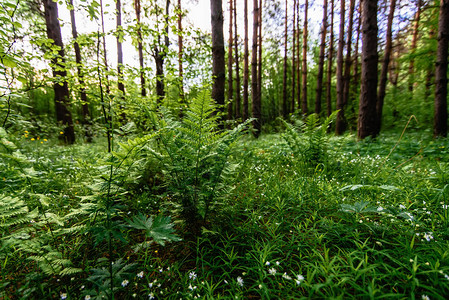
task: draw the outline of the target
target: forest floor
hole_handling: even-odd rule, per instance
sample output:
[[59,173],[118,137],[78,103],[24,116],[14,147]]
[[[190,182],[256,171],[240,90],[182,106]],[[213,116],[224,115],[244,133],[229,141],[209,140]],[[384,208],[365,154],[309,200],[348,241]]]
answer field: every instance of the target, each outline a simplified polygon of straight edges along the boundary
[[326,299],[330,298],[347,299],[448,299],[449,290],[449,139],[431,140],[429,132],[415,132],[411,129],[401,137],[400,131],[383,134],[378,139],[357,142],[354,135],[314,139],[313,135],[303,136],[296,152],[280,134],[263,135],[257,140],[245,135],[235,146],[229,161],[232,170],[216,195],[201,234],[192,235],[179,213],[178,195],[165,185],[168,174],[153,165],[151,156],[140,154],[131,164],[128,157],[108,154],[104,139],[98,139],[93,143],[61,147],[56,139],[33,136],[29,133],[8,136],[3,131],[0,165],[0,299],[100,299],[108,298],[125,299]]

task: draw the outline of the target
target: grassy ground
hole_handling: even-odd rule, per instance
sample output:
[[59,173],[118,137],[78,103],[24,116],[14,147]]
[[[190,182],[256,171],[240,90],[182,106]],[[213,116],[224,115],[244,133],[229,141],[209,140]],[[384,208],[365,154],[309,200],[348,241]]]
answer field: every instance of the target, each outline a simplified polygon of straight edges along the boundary
[[[226,186],[214,200],[214,207],[199,236],[192,236],[180,217],[176,195],[166,186],[167,174],[157,168],[149,156],[128,157],[117,172],[117,156],[107,155],[104,141],[67,147],[59,146],[56,141],[27,136],[4,136],[0,170],[0,228],[1,238],[0,261],[0,299],[90,299],[114,296],[118,299],[231,299],[325,299],[330,298],[355,299],[447,299],[449,295],[449,140],[432,141],[419,133],[405,133],[398,144],[399,133],[386,134],[375,140],[356,142],[354,136],[335,137],[316,140],[301,135],[296,148],[291,148],[279,134],[262,136],[258,141],[246,136],[237,144],[229,161],[233,171],[225,180]],[[153,217],[158,215],[171,216],[171,220]],[[140,231],[130,225],[141,223]],[[109,177],[111,166],[115,177]]]

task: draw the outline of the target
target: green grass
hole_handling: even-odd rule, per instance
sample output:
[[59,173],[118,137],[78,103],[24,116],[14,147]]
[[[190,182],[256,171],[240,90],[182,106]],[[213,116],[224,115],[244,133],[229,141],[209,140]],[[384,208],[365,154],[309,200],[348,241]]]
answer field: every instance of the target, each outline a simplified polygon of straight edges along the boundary
[[[2,149],[0,161],[0,231],[1,237],[0,260],[0,299],[30,298],[35,299],[86,299],[104,296],[119,299],[195,299],[330,299],[419,299],[425,295],[433,299],[447,299],[449,292],[449,140],[431,140],[417,133],[406,133],[398,145],[399,133],[390,133],[380,136],[378,140],[356,141],[354,136],[334,137],[320,141],[328,147],[324,157],[312,162],[293,152],[280,134],[266,135],[257,140],[247,136],[240,140],[230,158],[234,174],[225,180],[227,188],[222,188],[214,210],[209,217],[200,236],[192,237],[179,214],[177,195],[163,184],[169,179],[164,171],[153,166],[149,157],[136,155],[118,169],[116,158],[107,154],[105,141],[100,139],[91,144],[79,144],[69,147],[59,146],[54,138],[42,143],[19,134],[7,137],[18,149]],[[146,217],[160,215],[171,216],[175,232],[181,241],[173,238],[162,245],[152,237],[167,234],[170,227],[145,223]],[[140,214],[141,222],[139,231],[128,222]],[[114,176],[109,177],[112,165]]]

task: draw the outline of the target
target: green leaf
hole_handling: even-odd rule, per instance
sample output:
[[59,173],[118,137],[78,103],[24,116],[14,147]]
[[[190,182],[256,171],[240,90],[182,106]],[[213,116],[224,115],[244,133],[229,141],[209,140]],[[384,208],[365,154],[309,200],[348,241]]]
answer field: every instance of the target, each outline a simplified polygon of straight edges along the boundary
[[146,236],[153,239],[157,244],[165,245],[165,241],[180,241],[180,238],[173,234],[174,230],[171,221],[170,217],[165,217],[161,215],[153,219],[153,216],[147,217],[141,213],[138,215],[133,217],[133,219],[128,221],[130,227],[146,231]]

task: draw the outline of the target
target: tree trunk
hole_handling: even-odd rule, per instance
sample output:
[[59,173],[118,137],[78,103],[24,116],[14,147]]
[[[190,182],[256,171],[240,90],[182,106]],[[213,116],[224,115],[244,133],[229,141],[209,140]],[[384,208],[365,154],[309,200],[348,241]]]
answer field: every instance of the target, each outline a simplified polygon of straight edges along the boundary
[[283,71],[283,88],[282,109],[282,114],[284,118],[286,118],[289,112],[288,113],[287,92],[287,65],[288,35],[288,28],[287,24],[288,18],[288,1],[285,1],[285,9],[284,30],[284,50]]
[[244,67],[243,90],[243,121],[247,120],[249,115],[248,102],[249,95],[248,91],[249,79],[249,61],[248,30],[248,0],[244,0],[244,30],[245,34],[244,39]]
[[301,107],[302,113],[306,115],[308,112],[308,108],[307,85],[307,54],[308,32],[308,7],[309,3],[308,0],[305,0],[304,14],[303,37],[302,60],[302,96]]
[[82,107],[82,111],[83,117],[82,122],[84,129],[87,142],[92,142],[92,134],[90,128],[91,123],[87,96],[84,79],[84,75],[83,70],[81,52],[80,47],[77,40],[78,36],[76,25],[75,13],[75,9],[73,4],[73,0],[70,0],[69,3],[71,7],[70,11],[71,23],[72,34],[74,41],[75,59],[77,66],[78,79],[80,88],[80,95]]
[[292,93],[290,106],[291,108],[291,112],[294,112],[294,106],[296,98],[296,67],[297,63],[296,56],[296,47],[297,41],[296,34],[297,36],[296,20],[297,16],[296,12],[297,0],[294,0],[293,7],[293,37],[292,35],[293,40],[292,45],[292,80],[291,87]]
[[334,22],[334,0],[331,0],[331,16],[330,33],[330,37],[328,55],[327,76],[326,93],[327,115],[328,116],[330,116],[332,112],[332,80],[333,60],[334,38],[334,32],[333,28]]
[[253,0],[253,36],[252,47],[251,70],[251,79],[252,101],[252,115],[254,119],[253,124],[254,131],[253,132],[256,138],[260,135],[261,127],[261,110],[260,99],[258,83],[259,83],[258,78],[258,41],[259,13],[258,0]]
[[387,23],[386,42],[385,46],[384,57],[381,71],[377,102],[376,105],[377,119],[376,126],[377,124],[376,132],[376,136],[380,133],[382,118],[382,113],[384,100],[385,96],[388,77],[388,72],[391,54],[392,48],[392,27],[396,4],[396,0],[390,0],[390,5],[388,19]]
[[321,105],[323,85],[324,62],[325,52],[326,41],[327,21],[327,14],[328,0],[323,0],[323,15],[321,31],[321,38],[319,58],[318,68],[317,81],[316,95],[315,104],[315,113],[319,115],[321,112]]
[[235,111],[235,115],[236,119],[240,119],[241,117],[241,101],[240,72],[239,60],[238,43],[237,11],[237,1],[233,0],[234,2],[234,43],[235,61],[236,83],[236,92]]
[[[299,5],[299,0],[297,1],[296,12],[297,17],[296,24],[296,41],[297,39],[296,51],[297,55],[296,60],[297,61],[296,66],[296,70],[295,70],[297,75],[296,77],[297,93],[297,110],[300,111],[301,109],[301,72],[300,74],[301,66],[300,62],[301,60],[301,50],[300,37],[301,33],[300,28]],[[296,111],[294,106],[296,103],[292,102],[292,112]]]
[[184,76],[183,71],[183,32],[182,21],[183,17],[182,6],[182,0],[178,0],[178,75],[179,77],[180,101],[182,104],[186,104],[185,103],[184,80],[183,79]]
[[219,106],[218,110],[223,111],[225,102],[225,74],[226,70],[225,65],[225,51],[224,44],[223,23],[223,19],[222,0],[211,0],[211,11],[212,45],[212,59],[213,63],[212,70],[213,81],[212,92],[212,97]]
[[134,6],[136,14],[137,26],[138,51],[140,70],[139,69],[140,74],[141,92],[141,96],[144,97],[146,96],[145,80],[144,71],[143,47],[142,31],[141,24],[141,7],[140,0],[134,0]]
[[[343,78],[344,82],[343,91],[343,100],[344,112],[346,112],[350,98],[351,71],[352,59],[352,41],[353,37],[352,35],[353,31],[354,17],[355,4],[355,0],[350,0],[350,4],[348,20],[349,24],[348,25],[347,40],[346,45],[347,45],[345,62],[345,66]],[[344,129],[347,129],[348,123],[346,116],[344,119]]]
[[338,46],[337,53],[337,64],[336,68],[337,84],[336,88],[337,92],[336,108],[339,110],[336,120],[336,135],[342,135],[346,128],[346,123],[344,115],[344,81],[343,68],[344,60],[343,56],[345,27],[345,0],[341,0],[340,19],[340,26]]
[[116,0],[116,22],[117,38],[116,36],[117,44],[117,61],[118,83],[118,88],[120,95],[119,94],[121,112],[120,117],[121,121],[124,122],[126,118],[124,111],[123,112],[124,107],[123,103],[125,94],[124,80],[123,75],[123,59],[122,40],[124,33],[121,23],[121,0]]
[[[354,103],[359,91],[359,81],[360,77],[359,70],[359,46],[361,27],[361,6],[359,3],[358,14],[357,34],[354,55],[354,67],[353,74],[352,91],[352,95],[350,95],[350,103]],[[354,105],[351,105],[351,111],[353,117],[356,118]],[[355,123],[351,122],[351,126]]]
[[418,33],[422,4],[423,6],[422,0],[418,0],[417,5],[417,12],[416,10],[413,26],[413,32],[410,51],[412,54],[412,56],[410,60],[409,69],[409,79],[408,88],[410,93],[411,99],[413,96],[413,91],[415,82],[414,73],[414,56],[413,56],[417,46]]
[[[263,22],[262,15],[263,1],[259,0],[259,22],[258,47],[258,91],[259,109],[261,113],[262,90],[262,39],[262,24],[263,26],[262,20]],[[262,122],[261,118],[259,122]]]
[[65,57],[64,48],[62,40],[61,29],[58,17],[58,10],[57,3],[50,0],[43,0],[45,12],[46,29],[48,38],[54,41],[54,45],[59,46],[58,56],[54,56],[51,60],[52,66],[53,76],[55,80],[53,87],[55,96],[54,100],[55,104],[56,115],[57,121],[61,123],[65,126],[63,136],[66,143],[71,144],[75,143],[75,135],[72,115],[69,109],[70,102],[69,101],[69,95],[68,84],[66,80],[67,74],[65,67]]
[[157,102],[160,104],[165,97],[164,68],[164,64],[165,58],[167,56],[167,52],[169,47],[169,36],[168,38],[169,30],[169,14],[170,0],[166,0],[165,4],[164,27],[162,34],[164,38],[164,42],[165,43],[161,44],[160,37],[160,33],[159,33],[157,45],[154,46],[153,55],[155,60],[156,68],[156,88]]
[[377,16],[377,0],[362,0],[362,52],[361,57],[362,61],[361,86],[359,106],[358,131],[358,138],[363,139],[369,136],[376,137],[376,110],[377,92],[378,72],[377,33],[378,35]]
[[227,116],[228,120],[232,120],[233,118],[233,55],[232,51],[233,47],[233,0],[229,0],[229,30],[228,53],[228,79],[227,77],[228,83],[228,102],[227,109],[228,107]]
[[448,82],[447,74],[448,66],[449,28],[449,0],[441,0],[440,5],[438,36],[437,58],[435,72],[435,102],[434,125],[434,137],[447,137],[448,119],[448,115],[447,100],[448,92],[447,88]]

